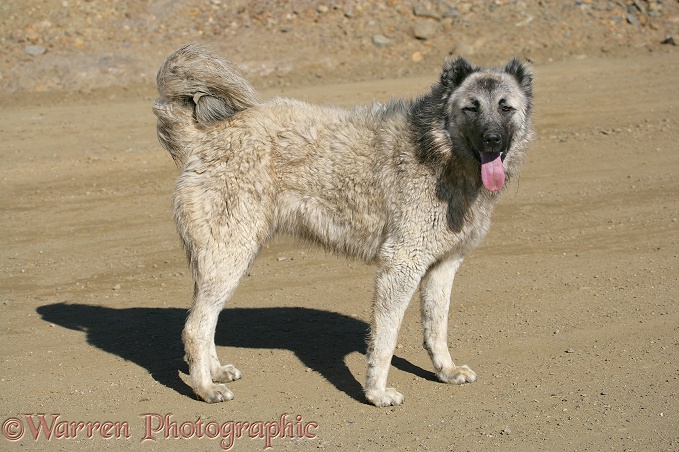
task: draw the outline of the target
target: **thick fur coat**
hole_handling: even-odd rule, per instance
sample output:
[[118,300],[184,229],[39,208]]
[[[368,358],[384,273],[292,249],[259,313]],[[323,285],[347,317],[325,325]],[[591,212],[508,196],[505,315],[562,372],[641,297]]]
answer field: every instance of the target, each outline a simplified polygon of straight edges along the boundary
[[332,251],[374,263],[377,269],[367,360],[366,398],[376,406],[399,405],[405,398],[387,384],[387,375],[404,312],[418,286],[421,292],[424,341],[439,380],[452,383],[473,382],[477,377],[469,367],[454,365],[447,344],[448,311],[454,275],[466,254],[476,247],[489,228],[493,206],[504,186],[515,176],[532,138],[532,74],[529,65],[513,59],[503,68],[481,70],[462,58],[446,61],[439,81],[421,98],[346,109],[314,105],[282,97],[261,103],[254,89],[228,63],[201,46],[190,43],[170,55],[157,75],[160,96],[154,107],[160,141],[181,169],[174,196],[174,218],[195,279],[194,299],[183,334],[193,391],[208,403],[232,399],[233,395],[224,383],[242,377],[234,365],[221,366],[213,340],[218,316],[266,241],[281,231],[310,240]]

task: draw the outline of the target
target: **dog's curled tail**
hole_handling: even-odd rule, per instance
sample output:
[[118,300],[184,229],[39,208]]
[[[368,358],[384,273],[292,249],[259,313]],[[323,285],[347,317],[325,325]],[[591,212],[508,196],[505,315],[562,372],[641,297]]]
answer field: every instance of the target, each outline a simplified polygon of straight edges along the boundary
[[157,74],[157,84],[160,97],[155,102],[153,110],[158,119],[157,132],[160,143],[168,150],[178,166],[182,166],[190,152],[190,146],[199,128],[230,117],[238,112],[256,105],[259,101],[254,88],[243,78],[235,72],[232,64],[211,53],[207,47],[197,44],[187,44],[174,52],[166,59]]

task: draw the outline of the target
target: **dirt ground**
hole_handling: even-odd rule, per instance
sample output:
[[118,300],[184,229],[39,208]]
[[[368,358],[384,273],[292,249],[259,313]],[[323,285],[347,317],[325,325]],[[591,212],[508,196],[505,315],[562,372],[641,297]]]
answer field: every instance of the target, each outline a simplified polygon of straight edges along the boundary
[[[506,190],[486,240],[464,262],[456,279],[451,308],[449,340],[457,364],[468,364],[480,375],[476,383],[453,387],[437,382],[422,343],[418,298],[413,299],[404,322],[388,382],[406,395],[404,406],[382,409],[366,404],[361,393],[365,374],[365,349],[374,269],[282,236],[265,249],[222,316],[216,336],[220,358],[242,370],[244,378],[231,384],[235,400],[211,405],[196,400],[177,372],[186,372],[180,335],[193,287],[171,218],[170,197],[178,170],[156,141],[152,86],[136,84],[40,93],[38,87],[7,90],[0,105],[0,389],[0,450],[82,450],[105,449],[260,450],[270,444],[276,450],[554,450],[679,451],[679,121],[679,55],[673,46],[536,60],[535,119],[538,138],[520,175]],[[341,81],[312,80],[266,88],[263,97],[281,95],[346,106],[425,92],[437,73],[376,79],[365,74]]]

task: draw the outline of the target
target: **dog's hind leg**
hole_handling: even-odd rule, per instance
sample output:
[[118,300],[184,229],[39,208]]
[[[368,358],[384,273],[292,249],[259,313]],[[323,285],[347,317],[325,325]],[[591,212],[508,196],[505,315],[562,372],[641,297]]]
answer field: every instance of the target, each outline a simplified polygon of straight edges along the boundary
[[260,243],[254,235],[254,230],[246,231],[241,225],[237,231],[230,231],[229,240],[214,236],[207,240],[200,250],[195,250],[191,259],[195,278],[194,301],[186,321],[182,336],[190,372],[190,383],[195,393],[202,399],[208,402],[220,402],[233,399],[233,394],[223,383],[242,377],[240,371],[231,365],[222,366],[218,358],[214,338],[219,315],[226,302],[231,298],[239,282],[256,256],[260,248]]
[[447,343],[447,333],[449,306],[455,273],[462,262],[462,258],[454,258],[437,263],[429,269],[422,281],[421,288],[421,310],[424,333],[424,345],[432,360],[438,378],[443,382],[457,384],[476,381],[477,375],[467,366],[454,366]]
[[412,262],[399,262],[392,265],[381,265],[377,273],[373,310],[373,316],[367,354],[368,368],[364,391],[367,399],[376,406],[401,405],[404,401],[404,396],[393,388],[386,387],[388,373],[396,344],[400,327],[404,314],[421,278],[421,273]]
[[214,342],[214,338],[218,317],[224,305],[231,297],[241,276],[248,266],[238,265],[220,265],[214,266],[213,262],[207,276],[199,269],[194,291],[194,301],[188,315],[182,336],[190,373],[190,383],[195,393],[202,399],[208,402],[220,402],[233,399],[233,395],[223,382],[240,377],[240,372],[233,366],[221,366],[218,359]]

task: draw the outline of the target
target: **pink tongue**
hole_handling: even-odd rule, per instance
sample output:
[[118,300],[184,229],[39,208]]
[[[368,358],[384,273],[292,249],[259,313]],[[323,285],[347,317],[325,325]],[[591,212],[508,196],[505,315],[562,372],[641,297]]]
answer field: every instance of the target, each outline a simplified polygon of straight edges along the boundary
[[482,152],[480,155],[482,164],[481,165],[481,175],[483,184],[485,188],[492,192],[497,192],[503,188],[505,181],[505,175],[500,152]]

